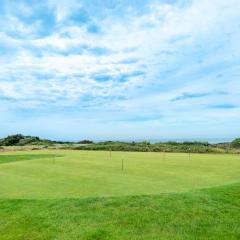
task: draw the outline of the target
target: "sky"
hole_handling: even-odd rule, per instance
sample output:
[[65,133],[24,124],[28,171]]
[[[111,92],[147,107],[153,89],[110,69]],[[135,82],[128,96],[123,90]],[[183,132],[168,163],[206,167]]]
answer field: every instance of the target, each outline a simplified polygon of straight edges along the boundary
[[107,140],[196,139],[231,139],[240,136],[240,7],[239,0],[87,0],[0,0],[0,137],[17,133],[32,135],[59,140],[78,140],[82,139]]

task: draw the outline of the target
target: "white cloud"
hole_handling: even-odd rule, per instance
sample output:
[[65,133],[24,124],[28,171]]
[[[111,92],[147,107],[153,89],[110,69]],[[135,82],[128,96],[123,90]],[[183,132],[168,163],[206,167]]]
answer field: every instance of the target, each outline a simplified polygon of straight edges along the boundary
[[[26,107],[38,108],[51,105],[71,106],[84,105],[86,100],[88,106],[103,108],[120,109],[126,116],[146,114],[158,113],[166,118],[158,121],[175,122],[176,114],[181,113],[176,121],[183,121],[190,110],[194,116],[191,121],[200,121],[217,117],[222,113],[216,110],[213,117],[210,110],[205,110],[208,105],[219,101],[222,97],[216,96],[209,96],[199,101],[197,99],[176,104],[170,102],[171,99],[186,92],[210,92],[216,90],[232,93],[223,99],[237,105],[240,104],[237,97],[240,91],[238,83],[239,64],[237,62],[240,56],[238,45],[240,34],[240,26],[236,24],[240,21],[240,6],[237,0],[231,0],[193,1],[187,5],[176,4],[170,5],[157,1],[153,2],[140,14],[134,14],[134,8],[129,8],[126,15],[121,17],[110,14],[101,19],[96,16],[89,16],[102,30],[98,33],[88,32],[88,22],[79,24],[73,23],[66,23],[69,16],[74,8],[86,7],[82,1],[62,1],[49,0],[50,7],[55,10],[57,21],[52,33],[48,36],[27,37],[38,30],[37,24],[23,22],[10,13],[5,17],[6,27],[2,29],[0,44],[0,54],[2,46],[4,52],[0,58],[0,96],[13,99],[17,108],[23,104],[29,103]],[[228,111],[224,109],[226,118],[233,118],[238,113],[238,109]],[[93,77],[102,75],[110,78],[99,82]],[[25,6],[21,6],[22,11],[31,16],[31,10]],[[17,30],[21,33],[21,37],[8,33]],[[88,95],[90,99],[84,100]],[[124,81],[120,79],[125,76]]]

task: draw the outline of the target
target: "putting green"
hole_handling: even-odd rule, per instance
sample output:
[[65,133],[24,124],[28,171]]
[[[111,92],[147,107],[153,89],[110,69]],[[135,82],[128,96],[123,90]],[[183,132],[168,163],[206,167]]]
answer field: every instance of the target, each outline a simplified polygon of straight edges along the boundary
[[[197,189],[230,184],[240,182],[240,155],[214,154],[191,154],[189,159],[189,154],[177,153],[163,153],[112,152],[110,157],[110,152],[90,151],[48,150],[43,151],[37,151],[2,153],[0,155],[0,198],[21,199],[28,199],[78,198],[111,196],[155,194],[171,192],[183,192]],[[122,169],[122,158],[123,160],[123,172]]]

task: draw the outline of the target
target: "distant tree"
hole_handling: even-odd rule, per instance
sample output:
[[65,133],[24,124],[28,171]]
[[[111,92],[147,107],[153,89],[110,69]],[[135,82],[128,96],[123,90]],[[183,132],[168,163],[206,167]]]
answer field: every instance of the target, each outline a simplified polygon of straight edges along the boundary
[[235,148],[240,148],[240,138],[238,138],[234,139],[231,143],[231,146]]
[[204,142],[192,141],[185,141],[181,144],[188,145],[196,145],[194,146],[198,145],[207,146],[210,144],[208,142]]
[[83,140],[78,142],[80,144],[92,144],[94,142],[90,140]]
[[141,145],[143,145],[148,146],[152,144],[148,141],[143,141],[138,143]]
[[12,135],[5,138],[1,141],[2,143],[2,145],[7,146],[11,146],[15,145],[19,143],[21,139],[24,139],[24,136],[21,134],[15,134],[17,135]]
[[179,143],[175,141],[170,141],[166,142],[166,144],[176,146],[180,144],[181,143]]

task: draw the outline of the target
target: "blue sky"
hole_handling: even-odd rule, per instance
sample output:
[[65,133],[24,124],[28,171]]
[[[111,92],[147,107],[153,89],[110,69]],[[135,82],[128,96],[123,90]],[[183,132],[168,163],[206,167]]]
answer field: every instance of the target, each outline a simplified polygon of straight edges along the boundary
[[72,140],[87,138],[96,140],[105,139],[122,139],[126,140],[147,139],[229,139],[240,136],[240,7],[239,0],[122,0],[41,0],[0,0],[0,137],[15,133],[31,134],[53,139]]

